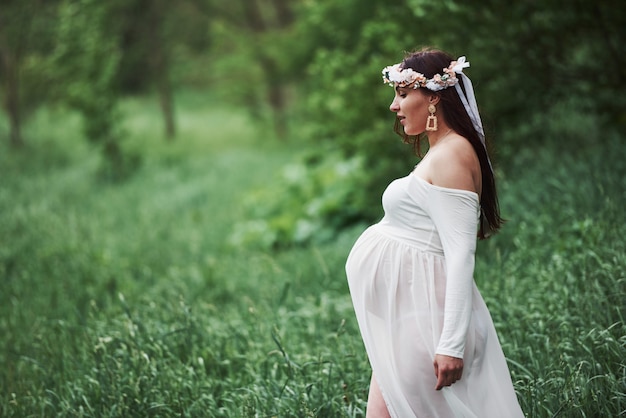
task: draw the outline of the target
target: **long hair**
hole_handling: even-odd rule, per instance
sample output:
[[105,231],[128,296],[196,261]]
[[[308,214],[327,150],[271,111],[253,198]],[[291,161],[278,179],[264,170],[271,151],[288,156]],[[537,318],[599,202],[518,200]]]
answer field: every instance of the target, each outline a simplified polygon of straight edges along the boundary
[[[482,189],[480,204],[482,213],[478,235],[479,239],[485,239],[492,233],[496,233],[505,221],[501,218],[494,175],[491,169],[486,149],[473,125],[471,120],[455,88],[448,88],[435,92],[421,87],[425,93],[437,95],[441,98],[439,104],[446,123],[456,132],[468,140],[477,154],[480,163],[482,178]],[[442,51],[431,49],[422,49],[422,50],[408,54],[401,64],[402,68],[410,68],[423,74],[428,78],[432,78],[437,73],[441,74],[444,68],[448,67],[453,58],[448,54]],[[395,132],[402,136],[405,142],[413,143],[416,153],[420,156],[420,136],[409,136],[401,132],[396,120]],[[465,87],[460,79],[461,87],[465,93]]]

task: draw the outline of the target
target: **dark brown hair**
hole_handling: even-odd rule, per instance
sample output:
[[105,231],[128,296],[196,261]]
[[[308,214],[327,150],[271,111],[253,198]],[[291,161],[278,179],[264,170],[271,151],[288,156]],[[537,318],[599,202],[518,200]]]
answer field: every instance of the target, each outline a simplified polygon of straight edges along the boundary
[[[478,235],[480,239],[485,239],[492,233],[497,232],[504,222],[500,215],[495,179],[489,163],[487,152],[481,141],[479,134],[475,129],[469,116],[455,88],[448,88],[435,92],[421,87],[425,94],[432,94],[440,97],[439,106],[447,124],[456,132],[467,139],[474,149],[479,159],[482,177],[482,191],[480,201],[482,215]],[[427,78],[431,78],[436,74],[443,74],[443,69],[448,67],[453,58],[448,54],[442,51],[427,48],[408,54],[401,64],[402,68],[410,68],[423,74]],[[402,136],[405,142],[413,144],[416,152],[420,157],[420,136],[409,136],[405,134],[396,118],[395,132]],[[459,84],[465,92],[463,81],[459,80]]]

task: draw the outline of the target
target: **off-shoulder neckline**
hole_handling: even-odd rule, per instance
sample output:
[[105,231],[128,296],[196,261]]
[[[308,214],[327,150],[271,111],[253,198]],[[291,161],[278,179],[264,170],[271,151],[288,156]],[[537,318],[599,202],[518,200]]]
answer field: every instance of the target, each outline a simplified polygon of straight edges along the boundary
[[455,193],[466,194],[474,197],[478,202],[480,201],[478,193],[469,190],[454,188],[445,187],[432,184],[425,179],[413,172],[409,174],[410,177],[414,177],[422,183],[432,188],[451,193]]

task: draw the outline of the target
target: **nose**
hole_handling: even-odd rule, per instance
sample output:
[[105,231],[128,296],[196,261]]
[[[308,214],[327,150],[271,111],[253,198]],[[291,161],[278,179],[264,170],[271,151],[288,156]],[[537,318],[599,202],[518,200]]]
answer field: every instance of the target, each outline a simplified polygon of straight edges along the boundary
[[389,107],[390,111],[394,112],[398,112],[400,108],[399,105],[397,98],[395,96]]

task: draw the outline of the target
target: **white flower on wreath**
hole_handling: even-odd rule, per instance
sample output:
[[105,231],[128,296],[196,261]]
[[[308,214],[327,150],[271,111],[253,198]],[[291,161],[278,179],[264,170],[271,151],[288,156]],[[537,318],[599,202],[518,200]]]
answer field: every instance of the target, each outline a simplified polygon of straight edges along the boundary
[[439,74],[434,75],[431,79],[427,79],[424,75],[410,68],[404,69],[401,67],[401,63],[385,67],[382,71],[383,77],[383,81],[391,86],[397,85],[401,87],[407,87],[413,85],[413,89],[424,87],[432,91],[438,91],[455,85],[459,82],[455,74],[461,74],[464,68],[470,67],[470,63],[466,61],[466,56],[461,56],[456,61],[452,61],[448,67],[443,69],[443,75]]

